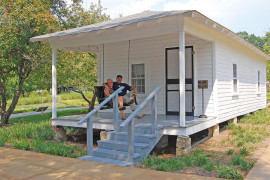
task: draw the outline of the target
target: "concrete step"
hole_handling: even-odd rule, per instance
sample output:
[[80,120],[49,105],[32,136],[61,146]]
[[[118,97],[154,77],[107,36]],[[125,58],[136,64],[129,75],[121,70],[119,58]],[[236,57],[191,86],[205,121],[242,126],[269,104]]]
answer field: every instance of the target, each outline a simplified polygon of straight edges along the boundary
[[[128,142],[124,141],[107,140],[102,140],[98,141],[98,147],[104,149],[114,150],[127,152],[128,150]],[[140,143],[134,143],[134,153],[138,153],[143,152],[143,150],[147,148],[149,145],[150,144]]]
[[79,159],[93,161],[107,164],[111,164],[121,166],[134,166],[132,165],[134,164],[123,161],[121,161],[113,159],[99,157],[91,156],[85,156],[77,158]]
[[[126,161],[128,156],[128,153],[127,152],[112,150],[105,149],[99,148],[95,149],[94,148],[93,156],[105,158],[118,160],[122,161]],[[134,153],[133,155],[133,159],[135,160],[141,157],[141,155],[137,153]]]
[[[107,132],[106,134],[106,138],[109,140],[124,141],[128,141],[128,133],[126,132],[119,132],[114,131],[110,132]],[[151,139],[157,138],[155,134],[149,134],[135,133],[135,143],[144,143],[149,144]]]

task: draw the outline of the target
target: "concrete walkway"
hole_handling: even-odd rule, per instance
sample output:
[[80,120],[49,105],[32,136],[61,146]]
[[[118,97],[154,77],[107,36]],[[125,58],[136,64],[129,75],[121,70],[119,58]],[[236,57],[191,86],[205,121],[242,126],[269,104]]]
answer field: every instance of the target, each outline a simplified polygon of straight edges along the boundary
[[[40,114],[43,112],[25,112],[27,113],[22,113],[12,114],[10,118],[14,118],[28,116]],[[89,107],[74,107],[72,108],[67,108],[57,109],[57,111],[64,111],[69,110],[82,109],[86,109]],[[53,111],[51,110],[48,110],[44,111],[44,113],[49,113]]]
[[255,180],[253,179],[260,180],[269,180],[270,178],[270,146],[268,146],[268,147],[265,151],[251,170],[248,174],[245,179],[248,180]]
[[35,152],[12,149],[0,147],[0,180],[19,180],[25,179],[29,180],[66,179],[64,180],[77,179],[83,180],[90,179],[100,179],[105,180],[109,179],[116,180],[126,179],[131,180],[135,179],[144,180],[154,179],[157,180],[180,180],[178,179],[185,180],[198,179],[202,180],[211,179],[216,179],[207,177],[193,175],[189,175],[174,173],[156,171],[152,170],[128,167],[124,167],[118,166],[99,163],[95,162],[49,155]]

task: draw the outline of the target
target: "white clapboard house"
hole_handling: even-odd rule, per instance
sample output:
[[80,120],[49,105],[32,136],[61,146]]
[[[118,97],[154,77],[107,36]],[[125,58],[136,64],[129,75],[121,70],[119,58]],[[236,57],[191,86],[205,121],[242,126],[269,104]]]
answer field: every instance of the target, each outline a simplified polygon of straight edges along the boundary
[[[270,57],[254,46],[225,27],[194,10],[187,11],[148,11],[108,21],[68,30],[31,38],[32,42],[39,41],[49,42],[52,49],[52,102],[53,106],[52,121],[52,126],[64,126],[83,127],[88,129],[87,133],[88,143],[87,155],[83,159],[128,166],[138,162],[148,155],[162,137],[168,135],[178,136],[176,147],[179,151],[191,148],[189,135],[208,129],[212,132],[211,128],[216,128],[221,123],[258,110],[266,107],[266,62]],[[137,87],[138,91],[137,99],[139,105],[136,111],[129,115],[126,121],[121,121],[117,106],[109,110],[99,110],[102,104],[87,115],[57,117],[56,108],[56,78],[57,66],[56,61],[57,49],[88,52],[93,52],[97,53],[98,84],[105,82],[107,78],[115,79],[116,75],[121,74],[124,82]],[[98,148],[93,149],[93,129],[112,130],[107,133],[106,139],[98,142]],[[134,118],[140,110],[147,115],[141,120]],[[117,99],[117,92],[109,97]],[[207,115],[203,117],[199,115]]]

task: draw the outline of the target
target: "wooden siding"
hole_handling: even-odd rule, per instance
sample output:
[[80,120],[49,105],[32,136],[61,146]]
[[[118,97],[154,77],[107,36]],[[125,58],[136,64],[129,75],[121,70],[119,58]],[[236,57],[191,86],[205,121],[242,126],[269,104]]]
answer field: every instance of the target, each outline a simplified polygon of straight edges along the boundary
[[[178,47],[178,33],[171,34],[142,39],[132,40],[130,42],[130,48],[129,59],[128,54],[129,41],[125,41],[107,44],[104,45],[104,79],[103,76],[103,45],[99,45],[98,62],[98,82],[100,85],[102,81],[111,78],[115,81],[115,76],[119,74],[123,75],[123,82],[131,84],[131,65],[134,64],[145,63],[146,94],[138,94],[138,103],[142,102],[153,89],[158,85],[162,85],[162,89],[158,95],[158,110],[159,114],[165,114],[166,103],[165,80],[165,48]],[[197,56],[193,59],[197,61],[197,66],[194,66],[194,70],[199,78],[208,79],[210,88],[205,91],[205,105],[206,111],[209,116],[213,116],[213,106],[212,85],[212,50],[211,43],[188,35],[186,35],[186,46],[193,46]],[[197,83],[195,83],[194,96],[196,105],[195,103],[195,115],[201,115],[201,90],[197,90]],[[144,109],[144,113],[150,113],[150,104]],[[197,82],[196,76],[193,80]]]
[[[243,48],[229,43],[225,41],[217,41],[216,45],[217,51],[217,61],[216,70],[218,86],[218,116],[219,122],[222,122],[232,118],[246,114],[266,107],[266,62],[262,60],[253,54],[247,51]],[[236,95],[233,94],[233,64],[237,64],[238,88],[238,94]],[[257,91],[257,87],[258,71],[260,71],[261,87],[261,91],[259,94]]]

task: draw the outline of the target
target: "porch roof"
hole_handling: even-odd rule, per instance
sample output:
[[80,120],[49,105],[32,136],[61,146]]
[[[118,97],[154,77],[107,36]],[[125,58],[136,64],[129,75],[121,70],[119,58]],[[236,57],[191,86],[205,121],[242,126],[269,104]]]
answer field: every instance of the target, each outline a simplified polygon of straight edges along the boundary
[[131,15],[114,19],[107,21],[89,25],[87,26],[80,27],[67,30],[49,34],[38,36],[31,38],[31,41],[35,42],[36,41],[48,41],[48,37],[49,38],[64,36],[71,35],[88,32],[101,30],[131,24],[154,19],[162,18],[166,17],[171,16],[192,12],[192,10],[186,10],[182,11],[144,11],[144,12]]
[[[162,19],[169,17],[180,15],[191,18],[191,20],[198,22],[212,28],[233,40],[237,41],[240,44],[251,50],[257,54],[269,60],[270,60],[270,56],[266,54],[261,50],[238,35],[225,27],[207,17],[199,12],[195,10],[184,10],[180,11],[146,11],[128,16],[115,19],[86,26],[76,28],[58,32],[34,37],[30,39],[33,42],[40,41],[54,43],[60,40],[61,42],[65,38],[69,37],[81,39],[86,39],[81,34],[86,34],[96,32],[94,36],[101,36],[100,32],[106,31],[115,28],[115,29],[119,28],[124,27],[131,24],[137,24],[137,28],[140,23],[157,19],[157,23],[163,21]],[[81,49],[78,45],[78,48],[64,47],[60,49],[80,51],[87,51],[87,50]],[[89,45],[94,45],[94,44],[89,44],[88,47],[88,51],[96,48],[96,47],[89,48]],[[102,44],[105,42],[100,42],[99,44]],[[97,46],[99,43],[95,43]],[[113,36],[113,33],[110,34]]]

